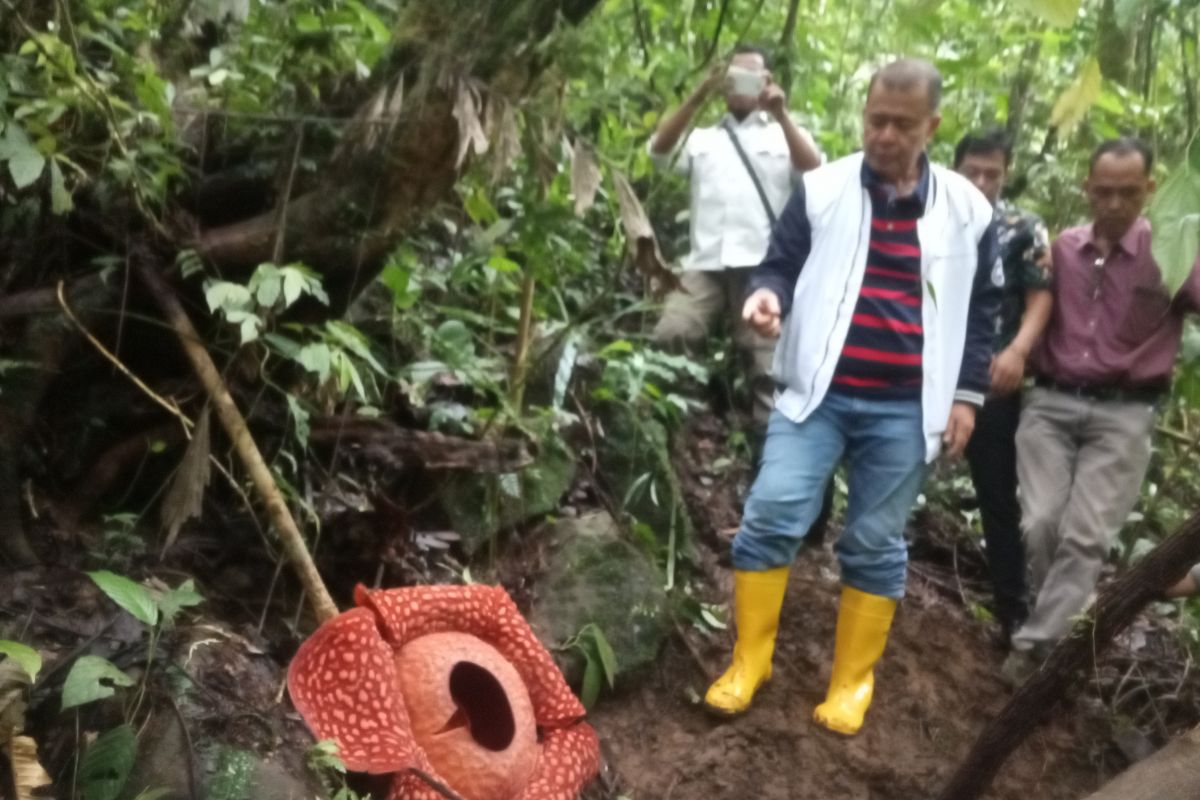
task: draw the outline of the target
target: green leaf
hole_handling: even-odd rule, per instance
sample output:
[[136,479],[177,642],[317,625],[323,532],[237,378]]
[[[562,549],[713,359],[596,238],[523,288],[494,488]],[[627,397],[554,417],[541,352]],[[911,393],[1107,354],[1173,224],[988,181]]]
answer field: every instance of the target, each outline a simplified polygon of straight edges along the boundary
[[153,626],[158,620],[158,607],[149,589],[129,579],[105,570],[86,573],[108,597],[140,621],[149,626]]
[[1087,112],[1100,96],[1103,82],[1100,65],[1097,58],[1091,57],[1084,65],[1074,83],[1060,95],[1051,112],[1050,124],[1058,128],[1061,136],[1072,129],[1083,119]]
[[186,607],[196,606],[204,601],[204,597],[195,591],[193,580],[188,579],[177,587],[170,589],[161,595],[157,601],[165,625],[170,625],[181,610]]
[[581,686],[580,699],[585,708],[590,709],[595,703],[598,698],[602,683],[601,667],[596,659],[591,655],[585,652],[586,665]]
[[591,627],[593,639],[599,660],[610,688],[613,688],[618,669],[616,657],[610,644],[600,628],[593,624]]
[[128,687],[134,685],[134,680],[106,659],[95,656],[82,656],[73,665],[64,683],[62,694],[62,711],[112,696],[115,692],[115,687]]
[[132,726],[125,724],[106,732],[96,739],[88,748],[80,765],[78,779],[83,800],[115,800],[120,796],[134,765],[137,752],[136,736]]
[[0,640],[0,653],[11,659],[29,675],[31,681],[35,680],[43,662],[39,653],[32,648],[20,643],[7,640]]
[[294,22],[297,31],[301,33],[314,33],[320,30],[322,26],[321,18],[310,12],[307,12],[296,15]]
[[359,2],[351,2],[350,4],[356,11],[363,25],[370,33],[374,41],[381,44],[387,43],[391,38],[391,31],[379,17]]
[[1153,229],[1152,252],[1161,272],[1164,284],[1172,296],[1181,288],[1194,266],[1200,249],[1200,173],[1186,165],[1177,169],[1156,193],[1149,207],[1148,214]]
[[419,290],[413,288],[412,275],[409,269],[393,263],[384,268],[380,275],[380,281],[391,290],[395,306],[399,310],[407,310],[413,306],[419,294]]
[[252,296],[248,288],[239,284],[226,281],[211,281],[205,285],[205,298],[210,311],[221,309],[225,311],[236,310],[246,310],[251,306]]
[[508,258],[497,255],[492,255],[488,261],[488,266],[497,272],[504,273],[509,273],[518,272],[522,269],[518,263]]
[[285,307],[289,307],[297,301],[306,288],[306,284],[305,277],[300,273],[294,270],[289,270],[285,272],[283,280],[283,291],[285,302]]
[[64,177],[57,161],[52,160],[50,164],[51,184],[51,201],[53,214],[65,214],[74,209],[72,194],[66,188]]
[[1060,27],[1070,27],[1074,25],[1078,16],[1082,0],[1018,0],[1018,4],[1033,12],[1052,25]]
[[328,379],[331,367],[332,355],[328,345],[323,343],[308,344],[301,348],[295,360],[308,371],[315,374],[322,383]]
[[365,361],[379,374],[386,375],[386,370],[370,351],[369,340],[361,331],[348,323],[333,319],[326,324],[326,329],[332,338],[346,349]]
[[255,299],[259,305],[265,308],[272,308],[282,292],[282,275],[279,269],[271,264],[262,264],[256,270],[249,284],[250,291],[254,292]]
[[460,364],[472,359],[475,353],[473,337],[469,328],[461,320],[446,320],[437,329],[434,344],[437,352],[452,363]]
[[11,141],[12,149],[7,158],[10,175],[17,189],[22,189],[31,185],[41,176],[46,164],[46,159],[25,137],[23,132],[14,124],[10,123],[7,130],[11,134],[16,134]]
[[561,409],[565,401],[565,396],[569,387],[578,354],[580,339],[579,333],[572,333],[565,342],[556,370],[554,382],[553,405],[554,409]]
[[288,393],[287,398],[290,414],[293,421],[293,431],[298,443],[303,447],[307,447],[310,433],[310,428],[309,421],[310,417],[309,413],[301,404],[299,400],[292,395]]

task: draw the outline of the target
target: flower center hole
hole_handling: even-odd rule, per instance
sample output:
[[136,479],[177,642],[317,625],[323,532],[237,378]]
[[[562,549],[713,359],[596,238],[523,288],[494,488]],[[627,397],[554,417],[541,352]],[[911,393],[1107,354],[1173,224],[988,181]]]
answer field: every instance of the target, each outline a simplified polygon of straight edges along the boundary
[[461,714],[465,714],[472,738],[481,746],[494,752],[501,752],[508,748],[515,737],[515,720],[505,689],[497,678],[488,670],[472,662],[463,661],[458,663],[451,669],[449,681],[451,695]]

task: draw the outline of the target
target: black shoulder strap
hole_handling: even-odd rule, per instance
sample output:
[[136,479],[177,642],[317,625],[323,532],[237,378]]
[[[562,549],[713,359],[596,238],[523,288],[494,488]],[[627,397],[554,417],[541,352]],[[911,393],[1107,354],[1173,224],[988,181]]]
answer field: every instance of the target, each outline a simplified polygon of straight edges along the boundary
[[766,213],[772,228],[774,228],[777,221],[777,217],[767,197],[757,173],[751,163],[728,119],[721,125],[729,137],[738,155],[751,179]]

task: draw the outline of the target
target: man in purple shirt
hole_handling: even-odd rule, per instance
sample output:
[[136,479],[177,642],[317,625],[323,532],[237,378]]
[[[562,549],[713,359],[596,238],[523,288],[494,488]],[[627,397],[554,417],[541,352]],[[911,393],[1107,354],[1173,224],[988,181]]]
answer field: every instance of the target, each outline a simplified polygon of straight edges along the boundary
[[1051,319],[1034,362],[1036,384],[1023,411],[1017,438],[1022,517],[1035,602],[1027,622],[1013,635],[1013,651],[1003,670],[1012,681],[1023,680],[1047,650],[1069,631],[1072,618],[1085,609],[1113,540],[1136,502],[1150,458],[1155,408],[1168,390],[1181,339],[1184,314],[1200,310],[1200,269],[1194,269],[1180,291],[1172,298],[1152,255],[1150,225],[1140,214],[1153,188],[1151,151],[1141,139],[1123,138],[1104,142],[1093,155],[1085,188],[1094,223],[1063,231],[1052,247],[1054,304]]

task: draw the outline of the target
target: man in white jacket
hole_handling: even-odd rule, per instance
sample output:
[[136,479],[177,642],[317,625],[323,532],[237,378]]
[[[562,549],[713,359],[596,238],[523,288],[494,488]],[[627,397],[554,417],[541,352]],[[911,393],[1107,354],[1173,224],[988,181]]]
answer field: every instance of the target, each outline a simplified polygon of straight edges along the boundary
[[731,666],[705,695],[708,707],[729,715],[746,709],[759,685],[769,678],[776,631],[791,562],[820,506],[826,484],[842,459],[847,462],[849,493],[845,530],[836,546],[843,582],[832,675],[826,700],[813,713],[818,724],[845,735],[858,732],[873,693],[873,667],[883,652],[897,602],[904,595],[907,560],[904,526],[930,463],[944,446],[951,456],[962,454],[989,386],[989,366],[1002,280],[991,203],[962,176],[928,162],[924,149],[938,127],[941,75],[927,62],[905,59],[887,65],[872,77],[864,114],[863,151],[805,174],[774,229],[766,258],[751,276],[743,315],[760,334],[780,337],[772,371],[780,388],[769,424],[762,466],[750,493],[733,550],[737,636]]
[[[810,134],[791,119],[784,90],[772,81],[766,53],[755,46],[738,45],[729,64],[714,70],[678,109],[664,116],[648,147],[651,158],[658,167],[670,166],[690,180],[690,250],[683,260],[682,290],[669,295],[653,334],[656,343],[689,350],[704,344],[719,318],[726,315],[754,394],[754,418],[758,427],[765,427],[772,405],[772,383],[769,375],[774,342],[757,334],[740,316],[748,275],[766,254],[771,227],[802,172],[819,166],[822,158]],[[712,96],[723,89],[726,113],[716,126],[695,128],[686,136],[690,124]]]

